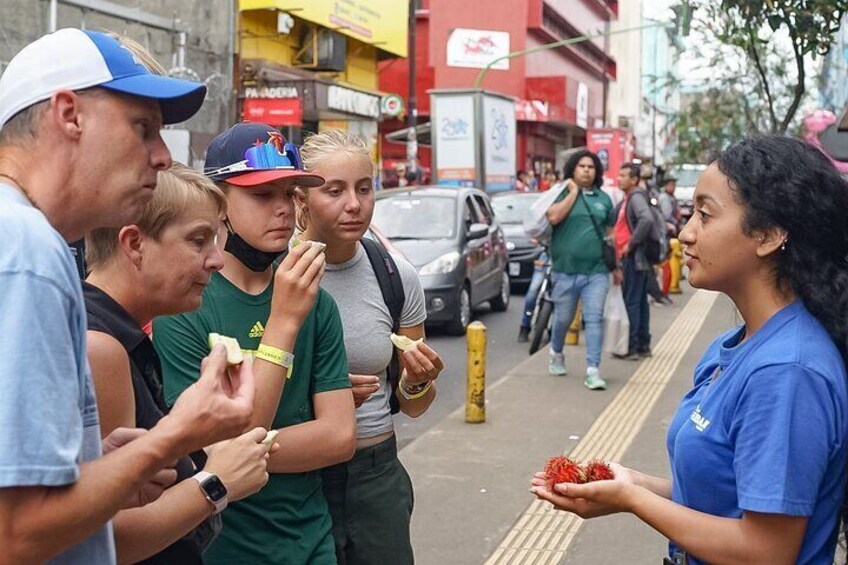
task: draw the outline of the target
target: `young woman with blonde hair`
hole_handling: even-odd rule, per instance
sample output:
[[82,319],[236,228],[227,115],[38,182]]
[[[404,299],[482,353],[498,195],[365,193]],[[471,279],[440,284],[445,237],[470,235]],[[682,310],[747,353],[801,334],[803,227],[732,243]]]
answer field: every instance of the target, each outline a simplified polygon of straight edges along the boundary
[[[300,238],[326,243],[326,273],[320,285],[336,299],[342,319],[351,380],[357,412],[357,450],[351,461],[323,469],[324,492],[330,506],[338,562],[342,564],[371,563],[412,564],[414,559],[409,534],[413,497],[411,480],[397,457],[391,405],[394,395],[399,410],[413,418],[422,415],[434,400],[436,393],[434,382],[444,366],[441,357],[424,342],[399,355],[401,375],[397,389],[387,386],[387,370],[393,355],[392,333],[393,319],[382,294],[376,273],[361,242],[370,224],[375,202],[372,164],[369,150],[361,138],[340,130],[329,130],[307,138],[301,150],[306,170],[325,178],[321,186],[297,190],[299,227],[304,231]],[[414,267],[401,257],[392,256],[405,295],[397,332],[414,340],[424,338],[425,304],[423,291]]]

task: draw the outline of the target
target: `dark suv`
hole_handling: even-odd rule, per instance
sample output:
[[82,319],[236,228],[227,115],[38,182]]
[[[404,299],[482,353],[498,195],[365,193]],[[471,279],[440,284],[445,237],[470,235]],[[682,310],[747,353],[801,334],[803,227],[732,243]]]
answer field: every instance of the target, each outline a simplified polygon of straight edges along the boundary
[[462,334],[471,320],[474,307],[488,300],[495,311],[506,311],[510,295],[510,283],[507,271],[507,253],[504,235],[495,218],[488,195],[477,188],[464,188],[424,186],[378,192],[372,222],[417,269],[425,292],[428,324],[445,323],[450,333]]

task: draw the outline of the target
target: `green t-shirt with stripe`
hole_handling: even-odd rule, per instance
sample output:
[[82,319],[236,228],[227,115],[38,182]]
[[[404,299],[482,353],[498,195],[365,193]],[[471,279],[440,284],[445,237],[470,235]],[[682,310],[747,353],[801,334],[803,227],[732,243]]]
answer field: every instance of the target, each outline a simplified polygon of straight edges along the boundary
[[[303,563],[335,563],[329,511],[322,490],[320,471],[272,475],[263,490],[245,499],[231,504],[223,513],[223,531],[204,554],[206,564],[254,563],[282,564]],[[154,344],[160,356],[167,403],[172,404],[183,390],[198,379],[201,359],[209,353],[208,334],[214,332],[236,338],[243,350],[257,350],[271,310],[272,285],[259,295],[250,295],[240,290],[219,273],[214,273],[204,293],[202,308],[194,312],[155,319],[153,333]],[[350,387],[341,320],[335,302],[329,294],[321,289],[313,308],[302,325],[295,344],[292,376],[285,386],[274,422],[274,429],[315,420],[312,396],[319,393]]]
[[[613,207],[611,199],[603,190],[596,188],[590,191],[585,191],[578,197],[566,218],[552,229],[551,247],[552,267],[553,272],[572,274],[595,274],[608,272],[603,260],[603,252],[602,243],[592,223],[586,204],[587,204],[602,234],[611,226],[611,212]],[[564,189],[555,202],[561,202],[569,193]]]

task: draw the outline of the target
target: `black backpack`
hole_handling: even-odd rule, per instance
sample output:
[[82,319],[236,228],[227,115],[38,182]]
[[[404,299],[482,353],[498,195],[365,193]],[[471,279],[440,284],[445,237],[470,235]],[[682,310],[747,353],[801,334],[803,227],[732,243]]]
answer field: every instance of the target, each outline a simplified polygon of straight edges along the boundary
[[[392,319],[392,332],[397,333],[400,328],[400,320],[405,300],[405,294],[401,277],[394,260],[383,245],[365,236],[361,241],[378,281],[384,301],[388,308]],[[400,368],[397,348],[393,347],[392,357],[387,369],[387,383],[390,394],[390,400],[391,414],[399,413],[400,406],[396,393],[400,379]]]
[[663,216],[657,204],[656,200],[643,190],[634,190],[628,200],[628,206],[625,212],[626,221],[630,227],[635,223],[630,220],[636,217],[632,215],[629,204],[633,194],[639,194],[644,198],[651,214],[651,228],[645,241],[642,243],[644,251],[645,257],[653,266],[662,263],[668,256],[670,247],[667,230]]

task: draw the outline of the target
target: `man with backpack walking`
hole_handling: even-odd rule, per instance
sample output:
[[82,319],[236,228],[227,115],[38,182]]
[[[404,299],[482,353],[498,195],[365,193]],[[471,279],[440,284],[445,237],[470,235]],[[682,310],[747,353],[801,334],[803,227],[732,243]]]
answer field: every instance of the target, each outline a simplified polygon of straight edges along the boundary
[[[625,198],[619,206],[615,216],[616,220],[614,230],[617,254],[620,267],[614,278],[615,284],[623,284],[624,299],[630,323],[630,331],[628,353],[617,358],[633,360],[651,356],[650,341],[648,293],[649,278],[654,276],[653,266],[662,254],[661,245],[662,239],[657,232],[657,223],[648,192],[639,186],[640,165],[626,162],[619,171],[619,187],[625,192]],[[658,221],[662,223],[661,215]]]

